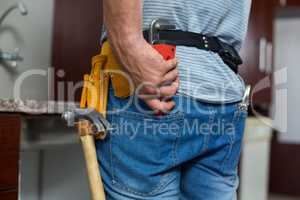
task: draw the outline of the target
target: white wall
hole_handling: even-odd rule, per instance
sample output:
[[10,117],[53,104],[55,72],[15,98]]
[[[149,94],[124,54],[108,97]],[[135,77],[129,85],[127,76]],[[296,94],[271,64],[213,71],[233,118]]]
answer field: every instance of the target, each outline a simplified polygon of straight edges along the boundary
[[275,21],[274,37],[275,49],[275,70],[278,70],[274,77],[275,85],[275,89],[274,93],[277,101],[275,111],[276,112],[275,125],[281,131],[280,138],[281,142],[296,143],[300,143],[300,132],[299,134],[300,126],[299,120],[300,106],[300,77],[299,79],[300,71],[300,9],[296,10],[289,10],[279,14]]
[[[19,48],[21,52],[21,56],[24,57],[24,61],[20,63],[18,67],[14,69],[0,65],[0,98],[10,99],[13,98],[13,89],[15,82],[20,76],[23,73],[31,69],[42,69],[47,71],[48,67],[50,67],[51,59],[52,32],[53,14],[53,0],[24,0],[24,1],[28,8],[29,12],[27,16],[21,16],[17,9],[7,17],[0,29],[0,48],[3,51],[13,52],[15,48]],[[29,99],[46,100],[48,95],[48,82],[47,77],[44,77],[37,75],[27,78],[22,86],[21,99]],[[18,1],[18,0],[0,0],[0,15],[11,5]]]

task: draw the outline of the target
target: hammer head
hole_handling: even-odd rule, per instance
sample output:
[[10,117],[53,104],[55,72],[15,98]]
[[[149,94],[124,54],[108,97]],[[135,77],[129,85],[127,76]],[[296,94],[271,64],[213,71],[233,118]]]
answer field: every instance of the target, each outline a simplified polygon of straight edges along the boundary
[[67,123],[68,126],[71,127],[75,126],[75,123],[77,123],[81,121],[82,120],[86,120],[90,122],[92,124],[93,128],[93,132],[96,133],[107,132],[105,131],[111,130],[111,126],[109,122],[104,118],[102,114],[98,112],[94,109],[74,109],[64,112],[62,115],[62,119],[64,119]]

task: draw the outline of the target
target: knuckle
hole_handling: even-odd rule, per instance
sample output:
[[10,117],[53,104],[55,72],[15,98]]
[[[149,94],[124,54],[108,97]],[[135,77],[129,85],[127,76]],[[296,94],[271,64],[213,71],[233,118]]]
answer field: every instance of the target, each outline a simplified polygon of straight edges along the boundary
[[178,76],[178,72],[179,74],[178,70],[174,70],[173,74],[174,76]]
[[179,88],[179,84],[176,83],[174,84],[173,85],[174,90],[178,90]]
[[162,82],[163,78],[159,77],[155,77],[153,80],[153,83],[156,85],[160,84]]
[[172,94],[175,94],[177,92],[177,88],[175,87],[173,87]]
[[176,59],[173,59],[173,64],[175,67],[178,63]]

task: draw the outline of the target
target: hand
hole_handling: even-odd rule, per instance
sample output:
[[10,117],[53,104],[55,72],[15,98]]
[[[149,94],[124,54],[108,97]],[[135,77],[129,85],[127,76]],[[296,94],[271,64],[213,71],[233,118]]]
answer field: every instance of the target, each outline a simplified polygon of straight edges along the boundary
[[177,91],[179,86],[179,82],[177,64],[177,60],[173,59],[166,62],[161,55],[150,45],[144,40],[140,40],[131,45],[120,55],[120,59],[126,70],[129,74],[133,81],[137,90],[137,92],[140,98],[143,99],[150,108],[157,112],[162,111],[166,112],[171,110],[175,104],[171,99]]

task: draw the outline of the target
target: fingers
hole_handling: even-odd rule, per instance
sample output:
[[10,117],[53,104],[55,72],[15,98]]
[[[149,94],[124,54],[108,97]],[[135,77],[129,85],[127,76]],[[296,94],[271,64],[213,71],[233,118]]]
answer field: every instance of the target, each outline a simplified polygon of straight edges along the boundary
[[173,101],[161,101],[161,107],[160,111],[165,112],[163,113],[167,113],[173,109],[175,105],[175,102]]
[[147,88],[143,88],[143,90],[137,90],[136,93],[140,98],[144,100],[149,99],[159,99],[163,101],[166,101],[173,97],[177,92],[179,88],[179,77],[177,76],[175,80],[171,84],[160,86],[162,87],[153,87],[155,86],[150,87],[149,84]]
[[156,95],[145,94],[141,94],[140,93],[139,98],[143,99],[150,109],[154,111],[154,113],[157,113],[162,112],[166,113],[172,110],[175,105],[175,102],[169,99],[171,98],[175,95],[178,89],[179,83],[179,79],[177,78],[172,84],[168,86],[164,86],[161,88],[160,89],[160,95],[154,94]]
[[155,73],[157,74],[151,76],[151,71],[150,69],[149,74],[144,75],[148,78],[145,79],[149,81],[148,82],[144,81],[145,82],[141,82],[136,86],[139,88],[148,91],[145,93],[148,93],[153,94],[156,88],[164,84],[170,84],[176,79],[179,74],[179,72],[177,68],[177,60],[175,59],[171,59],[173,60],[165,61],[163,64],[159,69],[159,73]]
[[156,98],[160,97],[159,96],[158,94],[160,93],[159,89],[160,88],[152,84],[148,83],[144,83],[142,84],[138,87],[136,89],[136,91],[135,91],[138,96],[143,99]]
[[166,62],[166,66],[165,64],[166,67],[164,69],[164,73],[167,73],[177,67],[178,63],[177,59],[175,58],[167,61]]
[[170,84],[179,76],[179,72],[177,68],[178,67],[174,68],[165,74],[163,80],[163,84]]
[[160,92],[159,96],[164,98],[164,100],[170,98],[174,96],[178,90],[179,86],[179,78],[177,77],[175,81],[170,85],[161,86],[159,92]]
[[175,95],[179,87],[179,73],[177,67],[178,62],[176,59],[172,59],[165,62],[165,67],[163,70],[164,75],[162,79],[163,80],[158,81],[154,84],[150,83],[145,84],[144,82],[137,92],[139,98],[143,99],[148,106],[152,110],[156,113],[162,112],[166,113],[170,111],[174,108],[175,104],[175,102],[169,99],[171,98]]
[[158,99],[148,99],[144,101],[146,102],[145,103],[156,113],[158,113],[162,111],[163,112],[167,112],[171,110],[175,106],[175,102],[174,101],[170,101],[164,102],[166,101],[161,101]]

